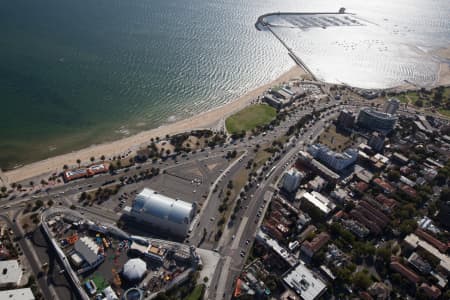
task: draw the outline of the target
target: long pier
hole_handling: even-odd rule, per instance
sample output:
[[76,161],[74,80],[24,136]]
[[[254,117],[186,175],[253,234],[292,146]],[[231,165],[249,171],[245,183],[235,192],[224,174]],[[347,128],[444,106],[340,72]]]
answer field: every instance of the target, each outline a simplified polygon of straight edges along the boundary
[[303,16],[326,15],[343,15],[345,14],[350,15],[354,15],[352,14],[345,13],[345,8],[341,8],[338,12],[326,12],[308,13],[302,12],[283,12],[269,13],[259,16],[255,25],[256,29],[259,30],[266,29],[270,31],[281,43],[288,51],[289,56],[293,59],[295,63],[301,67],[304,71],[310,75],[313,80],[318,81],[314,74],[302,60],[301,58],[296,55],[292,49],[288,46],[286,42],[282,39],[273,31],[271,27],[272,27],[270,23],[265,20],[268,16]]
[[288,51],[289,56],[293,59],[295,63],[301,67],[305,72],[309,74],[314,81],[317,81],[317,79],[315,75],[313,73],[307,66],[293,51],[272,29],[268,25],[268,30],[277,38]]

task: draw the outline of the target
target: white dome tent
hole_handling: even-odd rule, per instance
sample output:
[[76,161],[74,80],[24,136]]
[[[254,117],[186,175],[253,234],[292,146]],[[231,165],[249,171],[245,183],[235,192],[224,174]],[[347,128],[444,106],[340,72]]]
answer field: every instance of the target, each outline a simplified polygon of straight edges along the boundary
[[139,258],[135,258],[127,261],[127,262],[123,267],[123,271],[122,273],[125,278],[129,281],[138,281],[143,277],[147,270],[147,267],[146,262]]

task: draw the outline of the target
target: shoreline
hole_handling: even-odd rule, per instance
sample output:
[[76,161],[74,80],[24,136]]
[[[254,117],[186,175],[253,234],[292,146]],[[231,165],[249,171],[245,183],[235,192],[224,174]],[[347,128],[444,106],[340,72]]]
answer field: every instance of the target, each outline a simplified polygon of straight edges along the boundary
[[90,157],[94,157],[98,158],[103,155],[110,157],[119,155],[130,151],[134,152],[141,146],[150,142],[150,138],[163,137],[196,129],[214,129],[222,125],[228,116],[242,109],[250,104],[252,100],[263,94],[266,90],[275,85],[283,83],[295,78],[309,76],[303,69],[295,65],[287,71],[283,73],[277,78],[265,84],[247,92],[243,95],[228,103],[210,110],[201,113],[195,116],[168,124],[162,125],[156,128],[140,132],[134,135],[113,141],[90,146],[85,148],[64,154],[59,155],[24,165],[15,169],[7,170],[3,172],[2,177],[10,184],[14,182],[18,182],[44,174],[61,172],[64,165],[76,166],[76,160],[79,159],[84,163],[89,162]]
[[[227,117],[251,104],[252,100],[263,94],[266,90],[275,85],[283,83],[295,78],[309,78],[311,74],[296,64],[275,79],[265,84],[247,92],[243,95],[227,103],[194,116],[137,133],[133,135],[112,141],[94,145],[67,153],[51,157],[24,165],[14,169],[3,171],[0,175],[0,180],[10,184],[14,182],[18,182],[41,175],[52,173],[58,173],[62,171],[62,167],[66,164],[70,167],[77,167],[76,160],[80,159],[82,164],[88,162],[91,157],[98,158],[103,155],[107,158],[114,156],[122,155],[128,152],[134,152],[142,146],[150,143],[150,138],[161,137],[189,131],[197,129],[209,129],[213,130],[222,128]],[[446,86],[450,85],[450,64],[441,61],[437,79],[434,86],[438,86],[442,85]],[[450,47],[435,50],[430,54],[446,59],[450,59]],[[418,88],[417,86],[407,83],[386,90],[413,90]]]

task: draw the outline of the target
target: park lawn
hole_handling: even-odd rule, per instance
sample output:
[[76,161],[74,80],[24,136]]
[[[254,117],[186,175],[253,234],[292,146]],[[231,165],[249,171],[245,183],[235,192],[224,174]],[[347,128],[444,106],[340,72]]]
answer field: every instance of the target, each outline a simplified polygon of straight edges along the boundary
[[95,275],[90,278],[87,280],[92,279],[96,286],[98,291],[102,291],[107,287],[110,285],[102,276],[98,275]]
[[264,164],[272,155],[272,153],[270,153],[262,149],[260,149],[256,154],[255,156],[254,163],[256,163],[256,167],[253,169],[256,170]]
[[408,91],[407,96],[414,104],[419,98],[419,97],[417,92],[409,92]]
[[396,97],[403,103],[410,103],[415,104],[415,102],[419,99],[418,94],[416,91],[409,91],[404,94],[401,94]]
[[352,142],[350,137],[341,133],[336,131],[336,126],[332,125],[319,136],[318,141],[322,144],[326,145],[329,148],[336,151],[337,150],[344,150],[352,145],[351,141]]
[[205,285],[201,284],[200,284],[196,286],[190,295],[185,298],[184,300],[201,300],[204,288],[205,288]]
[[275,119],[277,113],[275,108],[265,104],[255,104],[247,107],[226,119],[226,128],[228,132],[232,134],[239,133],[243,131],[247,131],[256,128],[256,127],[270,123],[271,121]]
[[439,113],[448,117],[450,117],[450,110],[444,109],[438,109],[438,111]]
[[443,97],[446,98],[450,98],[450,87],[446,87],[444,88]]
[[407,99],[405,95],[398,95],[397,97],[400,101],[402,103],[409,103],[409,99]]

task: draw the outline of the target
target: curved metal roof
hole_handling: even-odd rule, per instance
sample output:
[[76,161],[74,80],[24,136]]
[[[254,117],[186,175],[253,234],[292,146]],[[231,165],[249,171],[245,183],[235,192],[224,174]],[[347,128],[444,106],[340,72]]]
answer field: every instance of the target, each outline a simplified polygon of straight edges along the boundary
[[397,117],[394,115],[378,111],[377,111],[370,107],[365,107],[360,110],[374,117],[379,119],[390,120],[397,120]]
[[172,222],[180,224],[185,223],[189,223],[189,219],[191,215],[192,210],[194,209],[193,204],[180,200],[170,198],[166,196],[162,195],[151,189],[145,188],[142,192],[137,195],[134,203],[132,209],[137,212],[148,214],[154,217],[157,217],[162,219],[166,219]]

